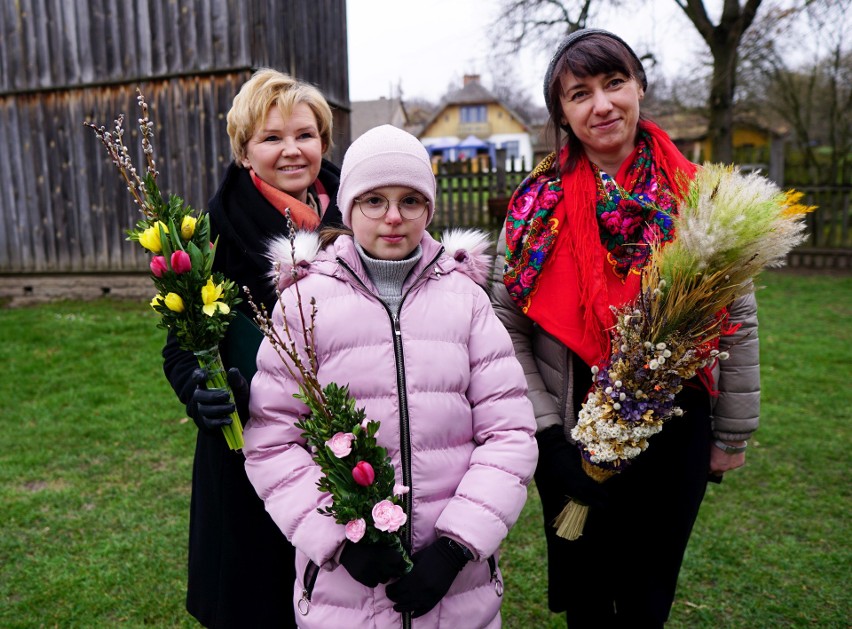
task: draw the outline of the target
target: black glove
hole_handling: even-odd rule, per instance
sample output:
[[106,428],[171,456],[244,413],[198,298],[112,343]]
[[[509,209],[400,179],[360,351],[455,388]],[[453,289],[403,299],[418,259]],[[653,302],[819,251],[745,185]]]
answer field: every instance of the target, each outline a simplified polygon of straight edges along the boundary
[[237,368],[230,368],[227,373],[228,384],[234,397],[234,403],[230,399],[229,392],[224,389],[207,389],[206,385],[208,377],[207,371],[198,367],[192,372],[191,381],[196,384],[196,388],[187,406],[187,412],[193,419],[199,429],[211,431],[233,423],[230,415],[237,410],[244,423],[248,417],[248,404],[250,388],[248,383]]
[[447,592],[458,574],[468,560],[463,554],[459,546],[447,538],[442,537],[412,556],[414,566],[410,572],[386,588],[386,594],[395,603],[394,610],[401,613],[410,611],[414,618],[424,615],[437,605]]
[[366,542],[352,543],[347,541],[340,556],[340,563],[356,581],[372,589],[380,583],[384,583],[403,574],[407,566],[404,558],[398,550],[386,544],[374,544]]
[[603,484],[599,483],[588,476],[582,469],[582,456],[577,446],[566,441],[562,425],[554,425],[536,434],[539,450],[539,457],[537,475],[544,475],[560,493],[578,502],[591,507],[603,507],[608,499],[608,493]]

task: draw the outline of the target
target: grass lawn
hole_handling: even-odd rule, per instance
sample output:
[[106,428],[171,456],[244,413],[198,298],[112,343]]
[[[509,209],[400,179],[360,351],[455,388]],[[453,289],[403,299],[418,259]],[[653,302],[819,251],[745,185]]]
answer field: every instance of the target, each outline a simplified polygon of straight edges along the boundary
[[[196,627],[183,608],[191,462],[195,430],[162,375],[159,353],[164,336],[146,303],[102,301],[59,303],[20,309],[0,309],[0,360],[6,375],[0,381],[0,397],[4,402],[0,459],[0,501],[5,534],[0,537],[0,626],[7,628],[42,627]],[[762,426],[749,450],[747,467],[728,475],[721,486],[710,485],[683,567],[670,627],[850,627],[850,491],[847,483],[850,458],[850,316],[852,312],[852,276],[799,275],[786,272],[765,274],[759,295],[763,378]],[[510,629],[564,627],[564,618],[547,612],[542,523],[534,486],[521,518],[504,545],[503,568],[505,574],[504,625]],[[624,561],[643,561],[641,545]]]

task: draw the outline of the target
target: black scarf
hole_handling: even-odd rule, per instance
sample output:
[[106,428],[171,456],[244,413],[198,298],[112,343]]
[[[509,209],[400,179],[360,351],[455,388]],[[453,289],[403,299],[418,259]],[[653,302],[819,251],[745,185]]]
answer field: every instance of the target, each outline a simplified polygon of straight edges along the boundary
[[[288,234],[286,220],[260,193],[252,181],[248,171],[231,162],[219,189],[207,205],[211,218],[211,237],[219,239],[213,268],[238,284],[243,302],[236,307],[251,319],[253,314],[242,286],[247,286],[257,304],[263,304],[271,314],[276,298],[273,284],[270,279],[271,264],[265,255],[268,242],[273,238]],[[336,197],[339,185],[339,169],[330,162],[323,160],[319,177],[331,200],[322,218],[320,226],[341,226],[342,218],[336,204]]]

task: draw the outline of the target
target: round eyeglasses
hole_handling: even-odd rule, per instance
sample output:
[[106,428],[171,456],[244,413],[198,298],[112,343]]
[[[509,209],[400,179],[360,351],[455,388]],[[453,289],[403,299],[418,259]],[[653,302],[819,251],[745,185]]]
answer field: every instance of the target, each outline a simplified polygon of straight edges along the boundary
[[[388,212],[392,201],[377,193],[368,193],[355,201],[363,215],[371,219],[380,219]],[[402,218],[408,220],[415,220],[421,217],[427,210],[430,202],[418,194],[408,194],[394,202]]]

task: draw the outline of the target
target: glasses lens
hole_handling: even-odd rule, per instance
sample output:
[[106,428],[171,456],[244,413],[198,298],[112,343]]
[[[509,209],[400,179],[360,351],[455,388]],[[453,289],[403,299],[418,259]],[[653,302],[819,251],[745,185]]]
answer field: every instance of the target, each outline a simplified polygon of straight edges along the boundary
[[419,195],[407,195],[398,202],[398,206],[400,213],[405,219],[412,220],[421,217],[426,210],[428,205],[428,201]]
[[357,201],[360,209],[364,215],[370,218],[379,218],[386,213],[388,206],[388,200],[382,196],[375,194],[370,194],[370,195],[363,197]]

